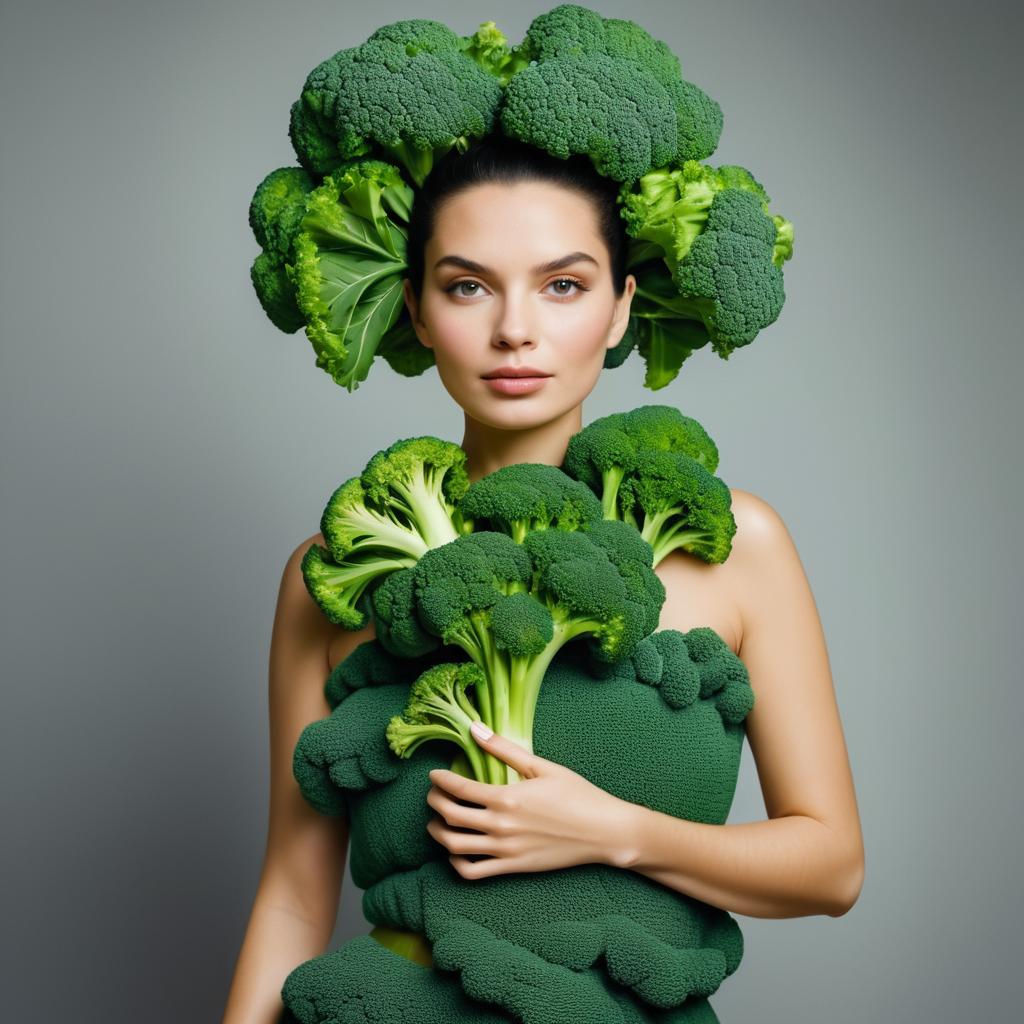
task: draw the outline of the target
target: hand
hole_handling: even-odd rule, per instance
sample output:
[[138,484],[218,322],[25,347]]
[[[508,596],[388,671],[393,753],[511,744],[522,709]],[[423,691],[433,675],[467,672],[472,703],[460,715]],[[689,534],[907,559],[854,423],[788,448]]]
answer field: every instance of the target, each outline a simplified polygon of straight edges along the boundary
[[[479,745],[520,773],[521,781],[503,785],[483,783],[444,769],[433,769],[429,774],[432,784],[426,800],[438,813],[427,825],[427,831],[450,851],[449,861],[462,877],[472,879],[523,871],[539,871],[592,863],[620,866],[627,854],[630,803],[617,798],[570,769],[532,753],[499,733],[487,739],[477,738]],[[486,854],[486,858],[471,862],[467,855]],[[465,806],[460,800],[479,806]]]

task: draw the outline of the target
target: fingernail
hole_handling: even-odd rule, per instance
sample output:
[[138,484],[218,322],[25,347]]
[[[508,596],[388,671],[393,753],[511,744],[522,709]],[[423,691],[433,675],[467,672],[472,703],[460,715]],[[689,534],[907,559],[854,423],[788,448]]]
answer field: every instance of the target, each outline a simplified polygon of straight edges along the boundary
[[479,739],[487,740],[493,736],[493,730],[489,728],[486,724],[481,721],[473,720],[470,726],[471,732]]

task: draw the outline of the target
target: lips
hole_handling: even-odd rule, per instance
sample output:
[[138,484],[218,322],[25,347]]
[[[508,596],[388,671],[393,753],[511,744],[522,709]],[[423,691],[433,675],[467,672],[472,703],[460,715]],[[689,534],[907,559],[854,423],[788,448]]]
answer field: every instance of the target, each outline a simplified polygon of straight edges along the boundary
[[525,366],[518,366],[516,367],[508,366],[499,368],[484,375],[482,379],[521,378],[543,378],[551,376],[551,375],[533,367]]

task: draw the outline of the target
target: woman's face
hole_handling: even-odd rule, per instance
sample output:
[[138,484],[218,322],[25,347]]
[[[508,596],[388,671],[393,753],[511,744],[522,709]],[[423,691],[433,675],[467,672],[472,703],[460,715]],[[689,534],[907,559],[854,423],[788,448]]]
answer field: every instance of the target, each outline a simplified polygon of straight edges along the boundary
[[409,281],[405,280],[405,299],[420,342],[433,350],[441,381],[454,400],[475,420],[496,428],[522,429],[548,423],[579,405],[593,388],[602,369],[605,351],[619,342],[627,327],[635,279],[628,274],[624,294],[617,300],[612,286],[609,251],[598,229],[596,209],[587,197],[548,182],[476,185],[445,200],[437,210],[433,234],[424,253],[424,282],[418,310]]

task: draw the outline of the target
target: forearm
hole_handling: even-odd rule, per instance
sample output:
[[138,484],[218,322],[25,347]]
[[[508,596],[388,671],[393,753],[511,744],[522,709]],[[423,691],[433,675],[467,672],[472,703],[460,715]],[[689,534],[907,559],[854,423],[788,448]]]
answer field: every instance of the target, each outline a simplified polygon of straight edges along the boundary
[[324,952],[334,929],[327,920],[313,921],[289,906],[257,895],[237,962],[223,1018],[223,1024],[278,1024],[282,1011],[281,988],[287,975],[299,964]]
[[755,917],[784,918],[821,914],[838,917],[847,911],[856,899],[860,884],[856,860],[838,835],[821,822],[807,816],[795,815],[749,823],[712,825],[676,818],[640,805],[624,802],[623,818],[610,840],[617,865],[633,870],[689,896],[725,910]]

